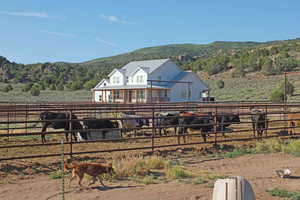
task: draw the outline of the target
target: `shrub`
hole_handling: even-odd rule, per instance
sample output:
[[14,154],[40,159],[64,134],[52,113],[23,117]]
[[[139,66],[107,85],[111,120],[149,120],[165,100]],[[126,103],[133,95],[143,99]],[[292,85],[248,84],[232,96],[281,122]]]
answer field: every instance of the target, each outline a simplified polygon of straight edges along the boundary
[[178,178],[187,178],[192,177],[191,173],[188,172],[181,167],[179,166],[176,166],[169,168],[166,173],[169,178],[177,179]]
[[225,84],[224,81],[220,80],[219,80],[216,82],[217,88],[221,89],[224,88]]
[[148,157],[144,158],[140,157],[132,157],[124,159],[114,161],[115,176],[116,179],[121,179],[131,177],[144,176],[149,175],[151,169],[156,169],[165,168],[167,163],[158,157],[153,156],[155,157]]
[[284,100],[284,95],[282,91],[278,90],[274,91],[273,93],[271,93],[270,97],[270,101],[275,102],[283,102]]
[[32,96],[39,96],[40,94],[40,89],[39,88],[34,86],[35,87],[32,87],[30,91]]
[[33,85],[33,83],[26,83],[22,89],[23,92],[27,92],[30,91]]
[[52,90],[56,90],[56,86],[53,84],[49,86],[49,89]]
[[260,142],[256,144],[256,148],[255,149],[257,153],[271,153],[282,152],[285,144],[284,143],[282,140],[278,139],[272,139],[262,142]]
[[63,91],[64,89],[64,88],[63,84],[58,84],[56,89],[60,91]]
[[140,182],[146,185],[157,183],[155,181],[155,179],[153,175],[148,175],[146,176],[139,181]]
[[12,87],[9,83],[8,85],[5,85],[2,89],[1,87],[1,92],[8,92],[14,89]]
[[[293,84],[291,82],[287,81],[286,84],[286,94],[289,95],[293,95],[295,88]],[[284,82],[282,82],[280,86],[278,88],[279,91],[282,91],[283,94],[284,90]]]
[[281,189],[275,188],[276,189],[266,190],[266,192],[267,192],[272,196],[274,196],[284,198],[288,198],[294,200],[300,200],[300,192],[298,191],[289,191]]

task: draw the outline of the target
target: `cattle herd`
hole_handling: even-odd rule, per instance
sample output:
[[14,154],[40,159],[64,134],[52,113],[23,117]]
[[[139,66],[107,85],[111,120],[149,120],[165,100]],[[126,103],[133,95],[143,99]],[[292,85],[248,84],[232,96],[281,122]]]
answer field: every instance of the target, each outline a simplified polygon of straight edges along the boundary
[[[41,135],[42,143],[46,143],[46,136],[45,138],[47,128],[60,129],[64,129],[65,131],[66,140],[69,141],[69,133],[72,133],[71,136],[75,141],[99,140],[111,138],[106,135],[110,136],[115,135],[115,138],[122,138],[125,134],[128,136],[137,135],[137,129],[144,127],[152,127],[160,136],[164,135],[168,135],[168,128],[174,128],[174,132],[178,137],[178,143],[180,143],[180,138],[183,138],[184,144],[186,141],[186,137],[189,131],[197,131],[205,143],[207,138],[210,133],[218,131],[224,135],[229,129],[228,127],[233,124],[241,123],[239,114],[231,113],[218,113],[217,117],[210,112],[205,113],[189,112],[167,113],[158,113],[155,117],[154,121],[150,118],[137,115],[122,114],[120,119],[114,120],[90,117],[85,117],[80,119],[73,113],[70,117],[70,113],[58,112],[47,112],[49,111],[40,113],[40,119],[42,123],[42,128]],[[260,110],[251,110],[251,119],[254,135],[254,136],[261,137],[263,132],[268,126],[268,121],[265,113]]]

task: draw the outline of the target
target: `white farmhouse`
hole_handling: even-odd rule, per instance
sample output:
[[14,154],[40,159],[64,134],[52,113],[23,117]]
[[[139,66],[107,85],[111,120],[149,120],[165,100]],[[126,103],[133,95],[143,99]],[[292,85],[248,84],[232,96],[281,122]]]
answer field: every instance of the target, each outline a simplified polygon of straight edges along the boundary
[[108,75],[108,79],[103,79],[96,87],[92,89],[94,101],[98,102],[133,103],[164,102],[201,101],[209,95],[209,88],[196,74],[191,71],[184,71],[177,66],[171,59],[158,59],[156,60],[136,61],[128,63],[123,67],[119,69],[115,69]]

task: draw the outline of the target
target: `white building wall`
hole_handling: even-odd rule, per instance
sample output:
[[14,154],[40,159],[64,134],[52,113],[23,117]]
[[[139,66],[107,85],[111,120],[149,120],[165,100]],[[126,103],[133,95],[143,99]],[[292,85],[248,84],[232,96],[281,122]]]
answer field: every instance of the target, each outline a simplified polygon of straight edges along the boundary
[[[110,78],[109,85],[111,86],[120,85],[124,85],[126,81],[126,77],[124,77],[124,76],[121,72],[117,71],[116,71],[110,76],[109,80]],[[114,78],[118,78],[119,82],[117,83],[113,81],[117,79]]]
[[[159,80],[160,76],[161,78],[161,80],[170,80],[183,71],[179,68],[177,66],[173,61],[170,60],[166,62],[160,67],[154,71],[149,75],[149,79],[154,80]],[[153,83],[156,84],[158,83]]]
[[[94,91],[94,101],[97,102],[102,102],[106,101],[104,102],[109,102],[110,93],[112,92],[108,91],[104,92],[106,91]],[[101,94],[102,101],[100,101],[100,96]]]
[[188,95],[188,85],[183,83],[177,83],[171,88],[170,97],[170,101],[173,102],[195,101],[202,101],[202,99],[201,95],[203,90],[207,90],[208,89],[197,76],[197,75],[193,73],[190,73],[187,75],[179,81],[183,81],[194,82],[190,84],[190,87],[191,95],[189,100]]
[[[146,85],[147,83],[148,77],[148,73],[141,69],[139,70],[131,77],[130,78],[129,82],[126,84],[131,85]],[[137,82],[137,77],[139,76],[141,77],[142,75],[142,80],[144,81],[140,82]]]

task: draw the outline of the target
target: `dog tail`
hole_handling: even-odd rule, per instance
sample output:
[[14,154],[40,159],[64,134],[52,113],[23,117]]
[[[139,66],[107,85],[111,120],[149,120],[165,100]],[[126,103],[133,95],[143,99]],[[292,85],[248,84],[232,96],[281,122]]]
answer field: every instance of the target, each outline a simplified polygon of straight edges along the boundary
[[69,166],[66,162],[64,165],[64,169],[66,170],[70,170],[74,167],[73,166]]

